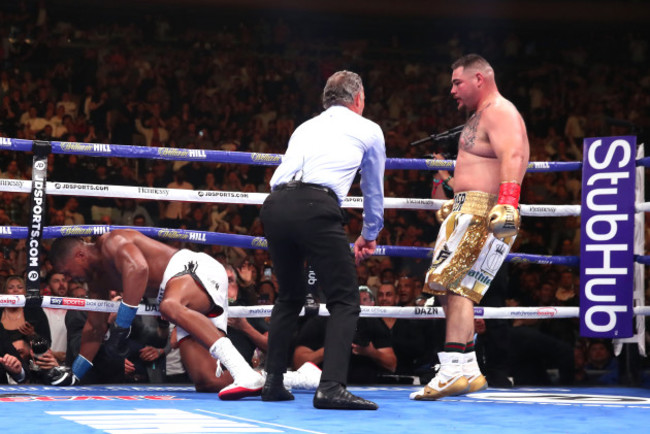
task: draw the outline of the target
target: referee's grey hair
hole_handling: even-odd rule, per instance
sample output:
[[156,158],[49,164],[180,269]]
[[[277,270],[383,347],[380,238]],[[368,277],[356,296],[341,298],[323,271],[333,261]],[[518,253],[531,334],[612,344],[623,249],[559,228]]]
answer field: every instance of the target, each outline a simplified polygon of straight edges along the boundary
[[348,106],[354,104],[354,99],[357,94],[363,90],[363,86],[362,81],[359,75],[351,71],[343,70],[335,73],[328,79],[323,92],[322,101],[325,109],[335,105],[339,105]]

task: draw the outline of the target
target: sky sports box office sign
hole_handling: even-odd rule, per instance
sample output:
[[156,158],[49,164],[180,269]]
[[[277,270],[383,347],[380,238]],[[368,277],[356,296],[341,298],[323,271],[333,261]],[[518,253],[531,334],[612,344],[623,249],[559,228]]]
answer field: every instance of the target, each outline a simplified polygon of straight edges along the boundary
[[580,307],[580,336],[600,338],[623,338],[633,336],[633,298],[635,174],[636,136],[589,138],[584,140],[583,175],[582,183],[580,281],[581,288]]

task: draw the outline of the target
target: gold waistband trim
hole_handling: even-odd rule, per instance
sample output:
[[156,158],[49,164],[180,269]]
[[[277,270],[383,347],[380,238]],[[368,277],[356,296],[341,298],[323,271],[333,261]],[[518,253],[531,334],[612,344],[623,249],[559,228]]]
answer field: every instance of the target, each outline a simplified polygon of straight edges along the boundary
[[454,203],[452,212],[458,212],[486,217],[491,209],[497,203],[497,195],[479,191],[468,191],[454,194]]

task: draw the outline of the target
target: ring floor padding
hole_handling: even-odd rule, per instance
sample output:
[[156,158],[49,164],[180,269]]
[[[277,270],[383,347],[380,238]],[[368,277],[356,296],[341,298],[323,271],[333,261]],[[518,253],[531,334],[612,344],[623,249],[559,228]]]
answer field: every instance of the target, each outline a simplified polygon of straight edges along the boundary
[[295,401],[277,402],[264,402],[258,397],[234,401],[220,401],[216,394],[196,393],[190,385],[107,385],[60,388],[44,386],[0,386],[0,425],[2,433],[118,433],[122,434],[169,433],[427,433],[435,432],[476,433],[619,433],[644,431],[650,419],[650,390],[631,388],[533,388],[491,389],[466,396],[449,398],[433,402],[410,401],[408,396],[416,387],[349,387],[351,391],[378,404],[380,408],[376,411],[317,410],[312,407],[313,392],[295,391]]

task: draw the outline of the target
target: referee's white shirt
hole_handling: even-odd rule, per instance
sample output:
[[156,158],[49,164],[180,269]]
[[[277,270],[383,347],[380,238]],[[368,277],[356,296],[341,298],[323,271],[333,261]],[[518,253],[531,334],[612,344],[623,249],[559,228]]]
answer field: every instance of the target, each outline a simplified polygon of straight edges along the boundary
[[362,237],[370,241],[375,240],[383,226],[383,206],[384,194],[383,181],[386,157],[384,136],[380,126],[343,106],[332,106],[317,116],[301,124],[291,136],[288,147],[281,164],[276,170],[270,182],[272,191],[277,185],[296,179],[303,182],[317,184],[331,188],[336,193],[340,204],[348,193],[357,171],[361,169],[361,188],[363,193],[364,205]]

